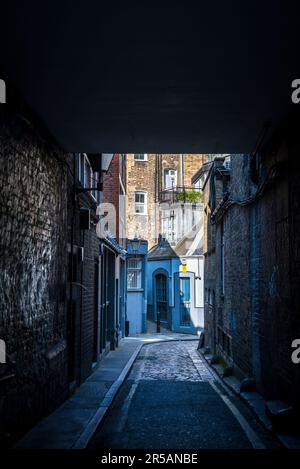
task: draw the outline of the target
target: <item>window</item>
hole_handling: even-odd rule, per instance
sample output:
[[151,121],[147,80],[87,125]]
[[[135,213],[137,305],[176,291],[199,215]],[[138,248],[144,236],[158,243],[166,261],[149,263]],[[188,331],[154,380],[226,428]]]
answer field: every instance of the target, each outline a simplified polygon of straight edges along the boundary
[[78,178],[84,188],[94,188],[94,190],[91,190],[90,193],[95,200],[100,204],[100,192],[96,188],[99,181],[99,172],[94,172],[89,161],[87,156],[80,152],[77,156],[77,172]]
[[174,188],[177,186],[177,170],[173,169],[165,169],[164,172],[164,181],[165,189],[169,189]]
[[128,289],[141,289],[142,287],[142,260],[138,258],[130,258],[132,259],[128,259],[127,270],[127,279]]
[[134,160],[137,161],[147,161],[147,154],[134,154]]
[[77,160],[78,164],[77,169],[78,173],[77,175],[80,182],[84,185],[84,166],[85,158],[84,154],[80,153],[78,153],[77,156]]
[[88,188],[89,184],[90,176],[90,171],[91,169],[88,160],[86,156],[84,156],[84,164],[83,168],[84,173],[83,178],[83,184],[84,188]]
[[230,155],[228,156],[226,156],[224,160],[223,166],[228,170],[232,169],[231,168],[231,159]]
[[92,196],[94,197],[97,202],[98,200],[98,195],[99,193],[96,188],[97,188],[98,178],[98,172],[92,172],[92,183],[91,187],[95,188],[92,192]]
[[176,227],[177,221],[176,216],[173,209],[173,211],[164,211],[162,215],[161,222],[161,232],[164,238],[166,238],[171,245],[176,243]]
[[147,193],[145,192],[135,192],[135,213],[138,214],[146,214],[147,212]]

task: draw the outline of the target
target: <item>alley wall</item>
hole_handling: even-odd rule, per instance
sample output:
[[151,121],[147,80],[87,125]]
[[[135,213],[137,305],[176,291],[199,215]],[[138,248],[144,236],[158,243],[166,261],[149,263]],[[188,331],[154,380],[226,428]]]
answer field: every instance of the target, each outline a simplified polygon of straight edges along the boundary
[[51,410],[66,397],[67,388],[66,319],[65,288],[67,265],[66,251],[67,247],[67,205],[68,190],[67,155],[25,117],[17,113],[6,111],[1,114],[0,147],[0,210],[1,214],[0,239],[0,336],[6,342],[7,352],[7,364],[0,369],[6,378],[0,381],[0,436],[8,439],[16,430],[20,432],[32,424],[47,411]]

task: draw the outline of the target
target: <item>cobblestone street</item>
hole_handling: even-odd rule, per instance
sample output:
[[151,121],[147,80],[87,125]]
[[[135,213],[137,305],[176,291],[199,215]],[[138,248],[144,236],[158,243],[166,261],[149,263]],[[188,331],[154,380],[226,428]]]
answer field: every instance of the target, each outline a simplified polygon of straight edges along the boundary
[[[203,381],[207,381],[213,379],[212,375],[195,350],[197,341],[183,341],[172,343],[160,343],[151,345],[143,348],[138,358],[136,366],[133,369],[129,379],[150,380],[190,381],[192,382]],[[190,357],[194,352],[198,358],[199,362],[199,373]]]
[[176,448],[257,448],[271,448],[279,446],[273,439],[255,420],[248,408],[224,389],[211,372],[197,351],[197,341],[179,341],[151,344],[143,347],[133,367],[131,372],[102,426],[98,428],[90,444],[90,448],[147,448],[151,449]]

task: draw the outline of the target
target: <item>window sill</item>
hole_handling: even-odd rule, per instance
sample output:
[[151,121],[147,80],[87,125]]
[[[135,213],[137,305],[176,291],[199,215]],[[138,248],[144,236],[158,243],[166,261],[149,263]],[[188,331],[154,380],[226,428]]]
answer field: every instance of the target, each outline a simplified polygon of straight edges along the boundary
[[133,288],[128,288],[127,291],[130,292],[144,292],[144,289],[142,288],[135,288],[137,289]]

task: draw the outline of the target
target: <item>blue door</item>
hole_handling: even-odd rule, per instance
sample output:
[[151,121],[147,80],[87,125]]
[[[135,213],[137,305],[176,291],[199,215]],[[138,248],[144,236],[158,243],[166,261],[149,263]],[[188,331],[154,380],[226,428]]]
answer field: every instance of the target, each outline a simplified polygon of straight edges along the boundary
[[180,280],[180,325],[183,326],[190,326],[191,324],[190,314],[191,302],[190,281],[190,277],[181,277]]

